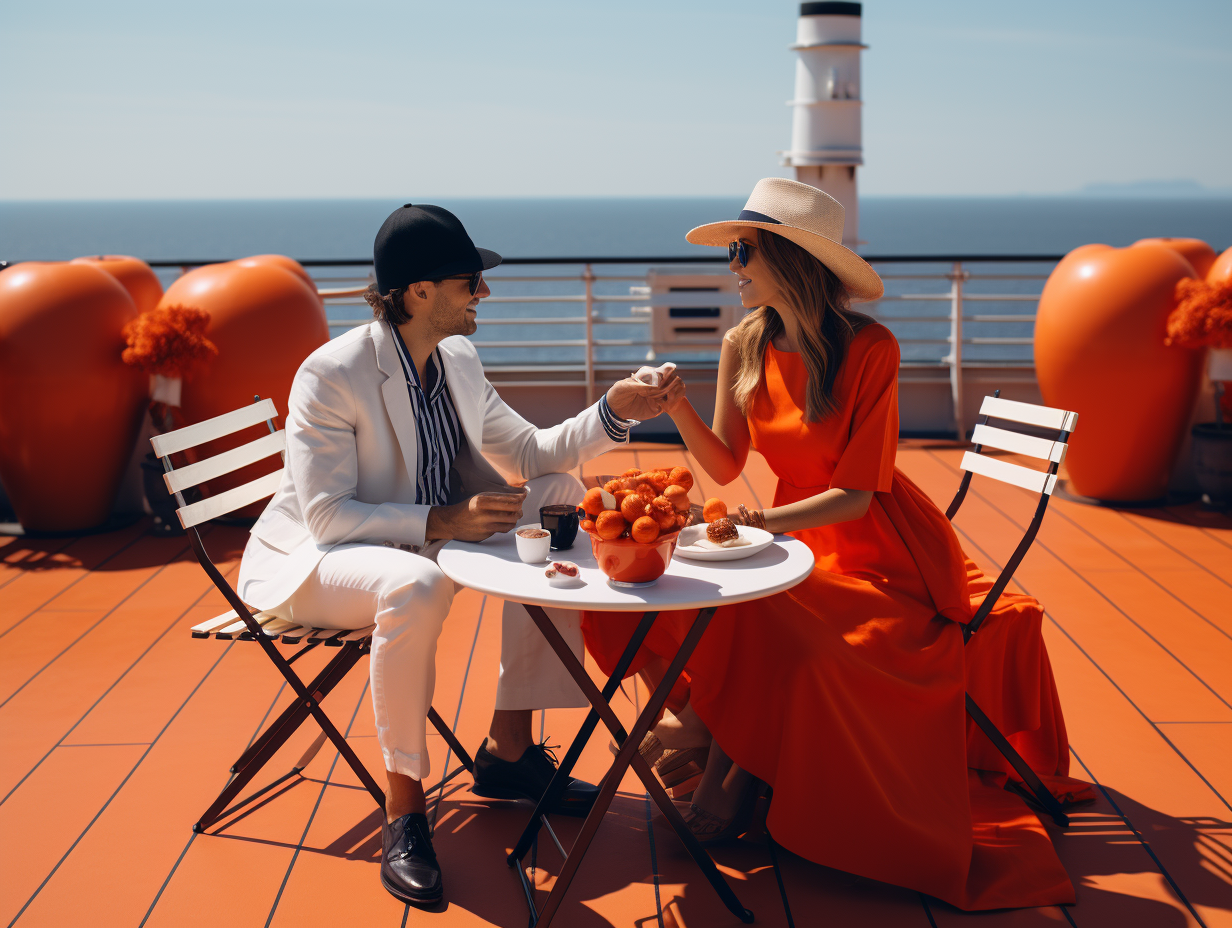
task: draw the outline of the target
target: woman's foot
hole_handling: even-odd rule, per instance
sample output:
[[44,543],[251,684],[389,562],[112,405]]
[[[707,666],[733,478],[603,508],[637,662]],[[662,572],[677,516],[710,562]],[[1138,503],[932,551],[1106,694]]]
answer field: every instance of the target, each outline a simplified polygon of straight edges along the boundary
[[738,837],[739,831],[735,818],[723,819],[699,807],[694,802],[674,802],[689,830],[703,847],[714,845]]
[[735,838],[748,829],[756,803],[758,780],[733,762],[715,742],[711,746],[704,773],[690,803],[677,802],[676,805],[689,828],[704,846]]
[[656,724],[653,733],[665,749],[684,750],[691,748],[709,748],[713,739],[706,726],[693,711],[690,704],[686,704],[678,714],[674,714],[669,710],[664,710],[663,718]]
[[[690,747],[681,749],[669,748],[662,743],[654,731],[646,733],[638,752],[656,772],[666,788],[670,790],[702,773],[709,752],[708,747]],[[613,754],[616,746],[612,742]]]

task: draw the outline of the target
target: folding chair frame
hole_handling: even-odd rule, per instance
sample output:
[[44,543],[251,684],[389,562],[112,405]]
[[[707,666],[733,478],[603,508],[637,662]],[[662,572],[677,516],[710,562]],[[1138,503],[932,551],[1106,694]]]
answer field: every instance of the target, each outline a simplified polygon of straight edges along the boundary
[[[341,641],[349,632],[344,628],[329,637],[306,641],[301,648],[287,659],[280,653],[275,643],[276,636],[268,634],[209,557],[197,525],[185,526],[192,549],[200,565],[248,630],[235,638],[256,640],[295,694],[295,699],[240,756],[230,768],[234,776],[193,827],[193,831],[200,833],[221,819],[231,815],[300,773],[314,757],[328,738],[382,810],[386,804],[384,792],[321,707],[321,702],[371,648],[371,638]],[[289,772],[232,805],[241,791],[310,716],[321,727],[321,733]],[[340,651],[309,683],[305,683],[290,665],[321,643],[340,647]],[[431,706],[427,717],[460,760],[462,765],[425,792],[439,789],[464,769],[473,773],[473,761],[451,729]],[[166,474],[172,473],[171,452],[161,456]],[[181,508],[186,504],[182,493],[174,491]],[[273,419],[266,419],[270,433],[276,432]]]
[[[1058,826],[1068,828],[1069,820],[1060,803],[1044,785],[1038,776],[967,692],[965,696],[966,711],[1018,774],[1034,799],[1043,807]],[[1033,542],[1042,523],[1051,494],[1046,489],[1041,494],[1035,513],[1023,537],[970,622],[963,626],[964,645],[971,640],[995,606]],[[972,478],[972,470],[964,473],[959,489],[946,511],[946,518],[952,521],[965,498]],[[1059,429],[1057,441],[1067,443],[1071,431]],[[1050,461],[1048,476],[1055,476],[1059,468],[1060,461]],[[989,415],[982,415],[980,425],[987,425]],[[981,453],[983,445],[975,444],[973,450],[977,454]],[[998,398],[1001,390],[996,390],[992,396]]]

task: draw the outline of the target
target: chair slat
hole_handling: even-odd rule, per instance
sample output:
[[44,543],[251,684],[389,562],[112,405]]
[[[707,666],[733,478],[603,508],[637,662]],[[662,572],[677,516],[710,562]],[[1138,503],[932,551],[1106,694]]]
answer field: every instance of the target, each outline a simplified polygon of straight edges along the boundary
[[[235,622],[215,631],[215,637],[222,640],[228,640],[241,637],[249,632],[244,620],[240,619]],[[276,621],[276,617],[266,613],[257,612],[252,615],[262,627],[272,621]]]
[[323,642],[328,643],[335,637],[341,637],[345,634],[345,630],[323,628],[317,628],[312,634],[308,636],[307,641],[311,643]]
[[152,437],[151,442],[155,455],[160,458],[233,433],[275,417],[277,413],[273,400],[267,398],[251,405],[183,428]]
[[1030,490],[1052,495],[1058,477],[1045,472],[1035,471],[1025,467],[968,451],[964,455],[960,466],[964,470],[979,474]]
[[215,630],[231,624],[237,619],[237,614],[233,609],[227,612],[192,627],[191,632],[193,637],[204,638],[209,637]]
[[376,629],[376,625],[375,624],[362,628],[353,630],[345,635],[329,640],[325,642],[326,646],[330,646],[337,647],[346,642],[357,641],[361,641],[371,636]]
[[287,630],[281,634],[280,639],[283,643],[290,644],[298,644],[301,640],[317,631],[316,627],[308,626],[297,626]]
[[[205,638],[216,636],[221,639],[227,640],[236,634],[244,631],[247,627],[234,610],[230,610],[205,622],[196,625],[191,628],[192,637]],[[253,612],[254,617],[264,627],[269,623],[275,621],[282,621],[269,614],[261,612]]]
[[286,439],[284,430],[280,430],[201,461],[164,473],[163,477],[169,491],[175,493],[231,472],[239,468],[279,453],[285,449]]
[[980,411],[981,415],[1025,423],[1042,427],[1073,432],[1078,417],[1076,413],[1035,404],[1024,403],[985,395]]
[[276,618],[262,626],[263,632],[266,636],[273,637],[277,637],[286,632],[299,627],[299,623],[294,621],[280,618]]
[[1054,462],[1061,463],[1064,459],[1068,444],[980,424],[976,424],[972,438],[973,443],[1031,456]]
[[186,529],[211,519],[219,517],[269,496],[277,490],[282,478],[281,466],[278,470],[240,486],[178,509],[177,513],[182,526]]

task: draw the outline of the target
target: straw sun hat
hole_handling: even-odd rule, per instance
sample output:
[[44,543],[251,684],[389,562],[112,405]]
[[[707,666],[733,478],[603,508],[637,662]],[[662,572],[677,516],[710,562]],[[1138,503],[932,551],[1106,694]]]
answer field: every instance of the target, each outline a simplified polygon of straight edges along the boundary
[[737,219],[706,224],[692,229],[685,237],[690,243],[725,247],[738,237],[742,229],[757,228],[783,236],[806,250],[833,272],[844,284],[854,300],[872,300],[880,298],[884,292],[883,283],[872,267],[852,251],[841,244],[844,224],[844,208],[832,197],[811,185],[782,178],[766,178],[759,181]]

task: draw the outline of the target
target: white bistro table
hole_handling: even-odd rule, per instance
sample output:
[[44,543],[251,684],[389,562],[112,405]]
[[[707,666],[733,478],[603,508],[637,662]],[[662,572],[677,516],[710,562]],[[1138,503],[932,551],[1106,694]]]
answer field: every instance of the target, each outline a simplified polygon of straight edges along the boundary
[[[665,574],[653,585],[635,588],[612,586],[595,561],[587,535],[581,531],[572,550],[553,552],[554,559],[567,559],[579,564],[582,583],[572,588],[551,588],[543,574],[547,563],[530,565],[519,561],[512,531],[478,543],[451,541],[440,550],[436,563],[449,578],[466,587],[524,605],[534,622],[593,706],[507,861],[519,871],[531,913],[531,924],[548,928],[628,768],[632,766],[651,797],[727,907],[746,924],[754,920],[693,835],[637,748],[661,712],[670,692],[718,606],[761,598],[791,588],[803,580],[814,567],[814,555],[805,544],[789,536],[776,536],[770,547],[743,559],[724,561],[696,561],[674,556]],[[629,733],[625,731],[609,703],[661,610],[700,610],[667,671]],[[543,606],[581,610],[642,613],[642,617],[608,681],[600,691],[545,612]],[[566,854],[545,816],[561,793],[584,747],[601,719],[620,748],[572,848]],[[521,863],[543,826],[565,858],[559,876],[542,909],[536,909],[533,892]]]

